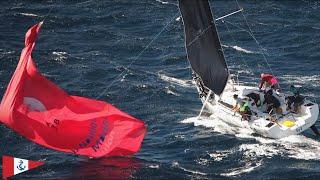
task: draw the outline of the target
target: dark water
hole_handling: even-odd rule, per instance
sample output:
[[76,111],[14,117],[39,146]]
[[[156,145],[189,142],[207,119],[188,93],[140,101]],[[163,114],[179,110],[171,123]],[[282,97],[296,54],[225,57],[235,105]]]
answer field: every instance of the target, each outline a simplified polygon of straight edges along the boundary
[[[192,123],[181,122],[198,114],[201,104],[196,90],[191,82],[190,68],[185,54],[182,22],[175,19],[180,15],[175,1],[146,0],[142,1],[117,0],[111,1],[90,0],[86,1],[14,1],[0,1],[0,94],[3,94],[17,63],[23,44],[24,35],[28,27],[42,20],[52,7],[51,13],[47,16],[35,51],[33,55],[38,67],[46,76],[71,94],[80,95],[107,101],[127,112],[145,121],[148,125],[148,132],[141,150],[135,157],[92,160],[49,150],[29,142],[1,124],[0,129],[0,155],[4,154],[29,159],[46,161],[46,165],[33,171],[18,175],[17,179],[33,178],[42,179],[128,179],[219,179],[225,178],[274,179],[303,178],[316,179],[320,177],[320,141],[313,136],[311,131],[307,131],[300,135],[278,140],[273,140],[248,134],[244,130],[231,127],[218,120],[208,121],[201,126],[196,126]],[[239,1],[250,27],[260,44],[262,50],[247,33],[246,22],[241,14],[228,17],[224,23],[219,21],[217,25],[230,69],[239,76],[241,81],[248,83],[254,83],[250,77],[257,77],[259,73],[270,71],[262,55],[264,53],[274,73],[280,78],[282,87],[286,89],[291,83],[296,83],[304,86],[304,94],[315,101],[320,102],[320,75],[319,71],[320,63],[320,1]],[[229,13],[237,9],[236,1],[212,1],[215,18]],[[147,45],[170,22],[171,22],[150,46]]]

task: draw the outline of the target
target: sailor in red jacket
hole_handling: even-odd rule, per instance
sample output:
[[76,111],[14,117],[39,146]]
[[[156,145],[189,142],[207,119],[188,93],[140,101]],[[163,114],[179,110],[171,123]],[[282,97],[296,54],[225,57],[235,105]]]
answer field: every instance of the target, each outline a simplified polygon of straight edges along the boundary
[[265,87],[271,86],[273,89],[278,90],[280,89],[279,86],[277,78],[271,74],[263,73],[261,75],[261,81],[259,87],[259,89],[260,91],[265,84]]

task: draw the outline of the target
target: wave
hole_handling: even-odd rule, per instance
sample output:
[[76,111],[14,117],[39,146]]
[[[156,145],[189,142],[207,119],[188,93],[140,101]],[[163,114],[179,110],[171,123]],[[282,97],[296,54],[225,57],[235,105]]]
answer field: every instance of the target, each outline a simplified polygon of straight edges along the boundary
[[232,126],[217,118],[213,116],[209,117],[204,117],[200,116],[202,117],[194,117],[188,118],[180,122],[183,123],[193,123],[195,127],[196,126],[201,126],[213,128],[215,132],[217,132],[223,134],[230,134],[235,135],[239,133],[246,134],[250,135],[251,134],[255,132],[250,129]]
[[198,158],[200,159],[195,160],[199,165],[206,166],[210,163],[210,159],[202,158]]
[[250,140],[248,144],[247,141],[243,144],[237,146],[230,149],[211,152],[208,152],[208,154],[214,161],[219,162],[231,158],[233,155],[241,153],[243,158],[240,161],[240,166],[226,170],[226,172],[219,174],[222,176],[236,176],[254,171],[262,165],[265,158],[269,159],[278,156],[287,158],[291,158],[301,160],[320,160],[320,142],[302,135],[295,135],[287,137],[280,139],[274,139],[266,138],[259,136],[254,136],[252,130],[244,128],[235,127],[228,124],[217,118],[210,116],[212,117],[193,117],[182,120],[181,123],[192,123],[196,126],[203,126],[213,128],[215,132],[218,132],[222,134],[233,134],[237,137],[243,140]]
[[39,15],[34,14],[30,13],[19,13],[20,15],[32,17],[38,17]]
[[159,169],[160,166],[157,164],[151,164],[147,166],[150,168],[155,169]]
[[87,4],[93,2],[93,0],[87,0],[89,1],[79,2],[81,3],[77,3],[74,5],[80,5]]
[[208,174],[201,172],[193,170],[191,170],[181,167],[179,163],[176,161],[175,160],[172,164],[172,167],[182,169],[183,171],[198,175],[203,175],[204,176]]
[[16,52],[14,51],[7,51],[3,49],[0,49],[0,58],[2,58],[6,56],[7,55],[13,54]]
[[180,96],[181,95],[173,91],[168,87],[164,88],[166,89],[166,93],[169,94],[176,96]]
[[262,161],[260,161],[256,163],[247,163],[243,166],[238,168],[235,168],[230,170],[231,172],[226,173],[222,173],[219,175],[226,176],[236,176],[244,173],[248,173],[254,170],[262,165]]
[[311,85],[313,87],[319,87],[320,85],[320,75],[305,76],[293,75],[285,75],[279,78],[282,79],[291,83],[292,84],[309,85]]
[[164,81],[174,84],[184,87],[193,87],[192,81],[190,80],[184,80],[172,77],[167,76],[163,74],[158,74],[159,78],[163,80]]
[[213,161],[221,161],[226,158],[230,155],[234,153],[234,151],[232,150],[224,150],[222,151],[218,151],[210,153],[208,153],[209,156],[215,160]]
[[155,1],[162,3],[163,4],[169,4],[169,2],[158,0]]
[[215,158],[219,161],[227,157],[234,152],[242,152],[246,159],[269,158],[276,156],[288,157],[296,159],[307,160],[320,160],[320,142],[302,135],[294,135],[287,137],[279,139],[274,139],[266,138],[259,136],[254,136],[251,129],[236,127],[230,125],[217,118],[211,117],[201,117],[200,119],[196,117],[191,117],[180,122],[183,123],[194,123],[195,126],[199,126],[212,127],[214,131],[223,134],[233,134],[237,137],[243,139],[253,139],[257,142],[246,144],[241,144],[238,148],[227,153],[228,154],[220,155],[225,152],[217,152],[209,153],[210,157]]
[[167,2],[168,1],[156,0],[156,2],[158,2],[162,4],[166,4],[167,6],[167,4],[172,5],[176,5],[178,4]]
[[249,54],[259,54],[259,53],[252,51],[248,50],[238,46],[234,46],[222,45],[222,47],[227,48],[231,48],[237,51]]
[[275,156],[287,157],[300,160],[320,160],[320,153],[319,155],[320,148],[320,144],[319,142],[301,135],[290,136],[285,138],[274,140],[276,139],[268,139],[260,137],[246,137],[248,138],[252,138],[258,141],[260,143],[248,144],[244,144],[240,145],[238,151],[243,153],[244,156],[248,159],[252,159],[254,160],[258,158],[271,158]]
[[232,46],[230,47],[238,51],[250,54],[255,53],[253,51],[247,50],[241,47],[237,46]]
[[52,52],[52,53],[54,60],[62,62],[66,60],[67,60],[68,57],[68,53],[66,52],[54,52],[56,51]]

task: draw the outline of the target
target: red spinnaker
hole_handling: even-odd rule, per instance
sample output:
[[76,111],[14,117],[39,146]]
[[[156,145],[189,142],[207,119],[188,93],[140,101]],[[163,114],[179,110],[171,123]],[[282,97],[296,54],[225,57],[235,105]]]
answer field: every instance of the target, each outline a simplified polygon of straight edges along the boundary
[[114,156],[125,156],[134,154],[139,150],[146,132],[146,127],[143,122],[119,110],[108,103],[87,98],[69,95],[53,83],[45,78],[37,69],[31,56],[42,22],[30,28],[26,34],[25,41],[25,47],[22,51],[18,65],[5,93],[0,106],[0,121],[19,134],[36,143],[55,150],[77,154],[91,157]]

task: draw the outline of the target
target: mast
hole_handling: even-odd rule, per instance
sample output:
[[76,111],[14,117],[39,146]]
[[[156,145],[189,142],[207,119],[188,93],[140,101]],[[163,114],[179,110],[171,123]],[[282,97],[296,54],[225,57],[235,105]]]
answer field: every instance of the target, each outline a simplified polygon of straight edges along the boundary
[[179,0],[179,8],[182,15],[184,27],[185,37],[185,45],[188,59],[194,72],[200,77],[204,85],[217,95],[221,95],[228,81],[229,73],[217,31],[210,8],[208,0]]

